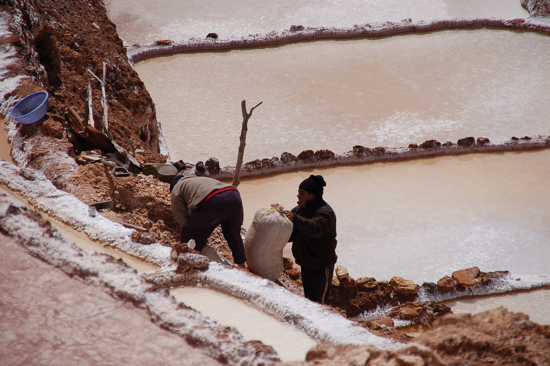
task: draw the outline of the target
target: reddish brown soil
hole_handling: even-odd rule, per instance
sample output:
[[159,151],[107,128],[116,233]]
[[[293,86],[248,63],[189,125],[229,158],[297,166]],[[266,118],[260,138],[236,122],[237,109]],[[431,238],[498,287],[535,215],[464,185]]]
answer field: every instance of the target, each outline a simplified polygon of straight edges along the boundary
[[[34,145],[31,157],[31,166],[40,169],[46,164],[41,160],[48,152],[57,151],[73,156],[83,150],[99,148],[105,152],[118,153],[109,140],[113,140],[128,152],[141,151],[144,159],[152,161],[165,160],[159,153],[159,134],[154,105],[142,82],[128,61],[123,44],[116,31],[116,27],[108,18],[101,0],[74,0],[41,2],[6,0],[2,9],[12,14],[14,23],[19,15],[23,21],[10,27],[14,35],[1,41],[15,47],[18,51],[20,58],[17,64],[10,67],[8,74],[16,73],[31,76],[35,81],[21,85],[14,93],[22,97],[41,89],[49,92],[50,108],[46,117],[35,124],[20,126],[22,136],[33,136],[42,132],[38,141]],[[103,120],[102,92],[100,84],[87,70],[103,78],[103,63],[106,63],[106,91],[109,110],[107,122]],[[64,189],[63,172],[72,172],[69,166],[52,166],[44,173],[57,185]],[[88,86],[91,81],[93,92],[93,124],[85,127],[89,120],[88,105]],[[103,127],[108,122],[108,131]],[[96,132],[101,130],[106,137]]]
[[422,365],[437,366],[443,365],[452,366],[521,365],[550,365],[550,353],[547,349],[550,345],[550,327],[537,325],[529,321],[527,315],[508,312],[503,307],[472,316],[468,314],[458,315],[449,314],[436,321],[434,329],[398,351],[382,350],[367,346],[342,346],[320,345],[310,350],[306,358],[307,362],[294,362],[284,364],[288,366],[324,365],[405,365],[418,366]]

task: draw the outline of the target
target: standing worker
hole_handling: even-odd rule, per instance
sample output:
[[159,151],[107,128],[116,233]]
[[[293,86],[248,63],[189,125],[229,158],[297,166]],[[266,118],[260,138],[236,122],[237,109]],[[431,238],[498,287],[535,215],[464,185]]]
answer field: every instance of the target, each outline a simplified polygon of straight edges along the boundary
[[194,238],[196,245],[195,250],[200,251],[205,247],[208,238],[217,226],[221,224],[223,235],[226,240],[233,255],[234,263],[245,269],[247,257],[244,247],[243,241],[240,233],[244,215],[240,194],[235,187],[212,178],[192,176],[190,177],[177,177],[171,184],[170,190],[171,194],[172,212],[175,219],[181,226],[181,243],[187,243]]
[[322,175],[311,175],[299,185],[297,206],[290,211],[283,212],[293,223],[293,231],[289,240],[292,244],[292,252],[296,262],[301,266],[301,273],[305,297],[312,301],[324,304],[329,304],[333,273],[337,257],[335,250],[337,245],[336,234],[336,217],[334,211],[322,198],[326,183]]

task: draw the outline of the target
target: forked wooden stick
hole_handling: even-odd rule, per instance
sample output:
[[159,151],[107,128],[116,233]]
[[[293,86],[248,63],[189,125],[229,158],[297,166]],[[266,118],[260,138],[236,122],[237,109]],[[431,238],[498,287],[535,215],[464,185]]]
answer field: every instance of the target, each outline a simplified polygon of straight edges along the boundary
[[246,136],[248,128],[248,121],[252,115],[254,109],[263,103],[263,102],[258,103],[255,107],[251,108],[249,114],[246,109],[246,100],[243,100],[241,103],[242,112],[243,116],[242,128],[240,138],[240,143],[238,152],[238,156],[232,185],[236,187],[240,184],[240,180],[239,180],[246,142]]

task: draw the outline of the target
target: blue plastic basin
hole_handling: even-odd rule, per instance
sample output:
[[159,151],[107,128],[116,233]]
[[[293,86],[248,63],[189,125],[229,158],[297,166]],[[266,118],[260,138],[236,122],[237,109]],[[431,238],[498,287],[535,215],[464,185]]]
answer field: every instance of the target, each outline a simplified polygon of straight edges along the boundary
[[48,102],[49,94],[45,91],[40,91],[29,95],[16,104],[10,113],[10,118],[14,119],[23,124],[32,124],[42,119],[48,110],[49,106],[49,100]]

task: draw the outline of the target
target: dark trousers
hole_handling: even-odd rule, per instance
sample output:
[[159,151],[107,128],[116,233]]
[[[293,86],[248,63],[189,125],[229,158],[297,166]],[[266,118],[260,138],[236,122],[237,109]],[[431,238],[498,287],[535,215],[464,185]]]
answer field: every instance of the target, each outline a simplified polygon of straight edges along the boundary
[[328,305],[330,301],[330,293],[332,282],[334,268],[334,264],[332,266],[321,269],[310,270],[303,267],[301,269],[301,274],[305,297],[312,301]]
[[221,225],[223,235],[227,242],[232,253],[235,264],[240,264],[247,261],[244,245],[240,232],[243,220],[244,214],[240,193],[234,190],[228,190],[220,193],[212,197],[202,206],[193,211],[187,224],[182,228],[181,235],[181,242],[186,243],[191,239],[195,240],[196,245],[195,249],[198,251],[202,250],[206,244],[208,238],[217,226]]

